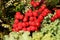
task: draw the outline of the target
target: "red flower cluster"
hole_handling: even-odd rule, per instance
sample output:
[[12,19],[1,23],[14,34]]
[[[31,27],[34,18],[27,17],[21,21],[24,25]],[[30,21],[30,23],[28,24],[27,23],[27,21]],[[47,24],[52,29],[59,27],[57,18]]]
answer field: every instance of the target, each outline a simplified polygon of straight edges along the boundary
[[60,9],[56,9],[56,13],[51,19],[51,21],[55,21],[56,19],[60,18]]
[[31,5],[34,7],[36,7],[40,5],[40,2],[36,2],[33,0],[31,0]]
[[[28,31],[37,31],[38,30],[40,26],[42,21],[43,21],[44,17],[47,16],[47,15],[50,11],[47,9],[45,4],[44,4],[37,10],[32,11],[31,9],[29,10],[23,15],[19,12],[16,12],[15,18],[13,26],[13,30],[12,28],[13,31],[17,31],[17,32],[21,30]],[[37,5],[35,6],[33,7],[35,7],[39,5],[39,3],[33,4],[34,1],[33,0],[31,4],[33,5]]]

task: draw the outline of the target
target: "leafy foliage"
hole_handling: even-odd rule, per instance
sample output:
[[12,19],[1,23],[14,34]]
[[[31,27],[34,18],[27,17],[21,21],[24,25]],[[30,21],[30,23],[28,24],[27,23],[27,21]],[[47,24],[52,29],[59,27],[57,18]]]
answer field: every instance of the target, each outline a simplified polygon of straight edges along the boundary
[[51,8],[49,9],[56,7],[56,6],[59,2],[59,0],[46,0],[46,5],[47,3],[48,8]]

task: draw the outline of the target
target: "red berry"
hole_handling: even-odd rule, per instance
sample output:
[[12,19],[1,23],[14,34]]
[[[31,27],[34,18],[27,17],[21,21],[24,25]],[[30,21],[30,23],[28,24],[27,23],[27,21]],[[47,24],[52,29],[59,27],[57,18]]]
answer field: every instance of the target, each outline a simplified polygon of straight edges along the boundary
[[40,25],[40,23],[38,22],[36,22],[36,26],[39,27]]
[[20,14],[19,19],[23,19],[23,17],[25,16],[21,15]]
[[55,21],[54,17],[52,17],[51,20],[52,22]]
[[14,27],[12,30],[13,31],[15,31]]
[[29,13],[29,15],[31,18],[33,14],[31,13]]
[[31,22],[33,21],[29,21],[29,25],[31,25]]
[[28,26],[27,31],[29,31],[30,33],[31,30],[30,26],[29,28]]
[[34,17],[34,21],[38,20],[36,19],[38,18]]
[[35,31],[37,29],[33,26],[30,26],[31,30],[31,31]]
[[36,26],[35,22],[34,21],[32,22],[28,23],[32,26]]
[[22,24],[23,27],[26,27],[26,23],[24,21]]
[[36,26],[35,31],[38,31],[38,28]]
[[16,12],[15,19],[19,19],[21,14],[20,12]]
[[19,32],[19,29],[17,28],[15,28],[16,32]]
[[26,17],[25,16],[23,20],[24,22],[28,21],[28,18]]
[[23,28],[24,31],[28,30],[26,29],[28,28]]
[[14,25],[15,24],[19,23],[19,20],[15,19],[14,21]]
[[55,19],[59,18],[58,17],[57,15],[54,15],[51,19],[52,22],[56,20]]
[[59,17],[56,15],[54,15],[54,18],[57,19]]
[[31,1],[31,4],[33,7],[37,7],[37,4],[33,1]]
[[54,8],[51,10],[56,10],[58,8]]
[[58,9],[57,11],[56,9],[56,14],[58,17],[59,19],[60,17],[60,9]]
[[28,11],[27,13],[26,11],[25,16],[28,17],[29,15]]
[[34,2],[33,7],[37,7],[36,2],[35,4]]
[[27,10],[29,11],[25,13],[25,15],[26,17],[31,16],[32,16],[32,10]]
[[44,17],[48,15],[48,14],[44,12],[40,15]]
[[39,9],[40,14],[42,11],[42,9]]
[[39,7],[39,12],[42,12],[46,7],[46,5],[42,5],[40,9]]
[[13,27],[17,27],[18,25],[17,24],[13,24]]
[[57,13],[59,14],[60,13],[60,9],[57,9],[56,12]]
[[15,15],[15,19],[20,19],[20,15]]
[[39,2],[36,2],[37,7],[39,4]]
[[32,13],[32,10],[30,9],[29,8],[28,13]]
[[27,22],[25,22],[26,26],[29,26],[29,23]]
[[43,19],[43,16],[41,15],[40,14],[38,18]]
[[32,17],[30,17],[29,20],[32,21],[35,19]]
[[38,21],[38,22],[42,22],[44,18],[43,16],[39,16]]
[[43,12],[47,13],[51,12],[47,9],[46,8]]
[[31,25],[34,26],[36,25],[35,22],[32,22]]
[[15,29],[19,26],[15,27],[12,27]]
[[20,22],[19,21],[18,26],[22,26],[22,22]]
[[16,12],[16,15],[20,15],[21,13],[20,12]]
[[33,1],[31,1],[31,5],[32,5],[36,2]]
[[46,5],[44,3],[41,7],[42,9],[46,8]]
[[33,14],[33,16],[36,16],[34,17],[38,16],[38,13],[34,11]]
[[20,30],[22,30],[23,27],[21,26],[16,27]]
[[34,12],[38,13],[39,11],[38,10],[34,10]]

